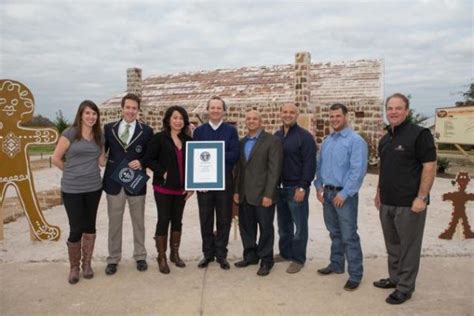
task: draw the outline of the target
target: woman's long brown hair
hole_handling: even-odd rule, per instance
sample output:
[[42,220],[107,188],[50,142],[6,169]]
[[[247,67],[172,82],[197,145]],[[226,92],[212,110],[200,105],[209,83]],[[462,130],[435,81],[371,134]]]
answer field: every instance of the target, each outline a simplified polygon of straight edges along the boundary
[[88,100],[84,100],[84,101],[80,103],[74,122],[74,123],[71,125],[77,129],[77,133],[75,139],[78,140],[82,139],[82,115],[86,107],[88,107],[92,110],[97,113],[97,118],[96,122],[92,128],[93,137],[96,144],[100,147],[102,146],[102,130],[100,126],[100,112],[96,104],[92,101]]

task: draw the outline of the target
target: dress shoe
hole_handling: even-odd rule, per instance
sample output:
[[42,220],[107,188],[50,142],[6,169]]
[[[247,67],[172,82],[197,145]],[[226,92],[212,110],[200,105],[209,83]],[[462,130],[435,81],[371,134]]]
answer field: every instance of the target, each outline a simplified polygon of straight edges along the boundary
[[271,268],[267,265],[261,265],[258,271],[257,270],[257,275],[261,276],[265,276],[269,275]]
[[327,267],[320,269],[317,270],[318,273],[322,275],[328,275],[333,273],[340,274],[345,273],[343,272],[335,271],[330,267],[332,266],[327,266]]
[[386,299],[386,302],[390,304],[401,304],[405,302],[407,300],[411,298],[411,294],[401,292],[397,290],[394,291],[394,292],[389,295]]
[[107,264],[105,271],[106,275],[112,275],[116,273],[117,269],[117,264]]
[[274,256],[274,262],[277,263],[289,261],[289,259],[285,258],[279,254],[278,254]]
[[230,265],[226,258],[221,258],[216,260],[220,265],[221,269],[228,270],[230,269]]
[[254,265],[258,264],[258,260],[254,261],[250,261],[242,260],[234,263],[235,267],[241,268],[246,267],[250,265]]
[[376,287],[384,289],[395,288],[396,288],[396,284],[393,282],[388,278],[386,279],[381,279],[378,281],[373,282],[373,285]]
[[198,263],[198,267],[201,268],[205,268],[207,267],[209,263],[214,261],[214,257],[209,258],[205,257]]
[[352,291],[356,290],[359,286],[360,283],[358,282],[353,281],[349,280],[348,280],[344,286],[344,290],[348,291]]
[[136,262],[136,267],[138,271],[146,271],[148,267],[148,265],[146,261],[144,260],[139,260],[137,261]]
[[302,264],[295,262],[291,262],[291,263],[287,269],[286,272],[292,274],[297,273],[303,268],[303,264]]

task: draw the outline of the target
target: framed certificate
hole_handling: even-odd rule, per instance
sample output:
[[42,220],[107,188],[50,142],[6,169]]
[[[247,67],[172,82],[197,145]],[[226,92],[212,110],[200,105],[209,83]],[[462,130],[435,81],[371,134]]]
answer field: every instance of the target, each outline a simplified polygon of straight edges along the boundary
[[225,145],[224,141],[190,141],[186,143],[185,179],[185,190],[225,190]]

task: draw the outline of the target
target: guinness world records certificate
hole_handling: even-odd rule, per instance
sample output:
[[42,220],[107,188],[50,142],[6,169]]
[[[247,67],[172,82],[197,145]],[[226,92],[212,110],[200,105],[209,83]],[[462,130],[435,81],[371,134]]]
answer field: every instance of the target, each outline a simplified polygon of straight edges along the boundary
[[185,190],[225,190],[225,145],[224,141],[188,141],[186,144],[185,179]]

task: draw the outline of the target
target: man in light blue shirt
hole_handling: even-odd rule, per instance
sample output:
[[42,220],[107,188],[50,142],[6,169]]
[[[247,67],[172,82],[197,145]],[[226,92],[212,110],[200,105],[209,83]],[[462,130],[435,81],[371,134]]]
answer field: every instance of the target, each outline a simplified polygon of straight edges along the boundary
[[328,275],[332,273],[340,274],[344,272],[345,259],[347,258],[349,278],[343,289],[350,291],[357,289],[361,281],[363,273],[363,267],[362,263],[363,257],[357,230],[358,198],[358,193],[367,170],[368,148],[366,143],[361,136],[356,133],[348,125],[347,106],[337,103],[330,106],[330,122],[333,132],[323,141],[317,165],[316,179],[314,183],[318,200],[323,204],[324,220],[332,241],[331,246],[330,265],[317,271],[322,275]]

